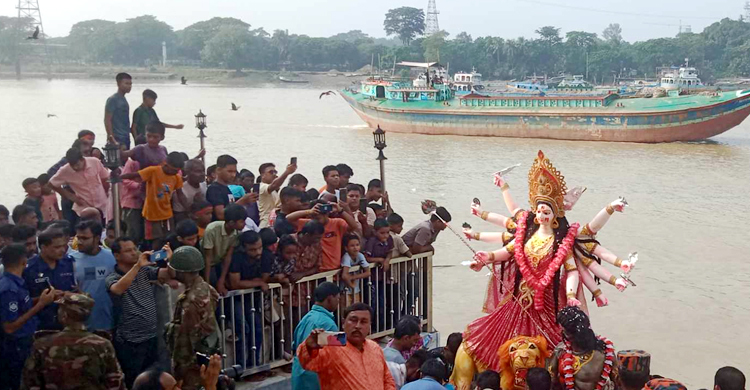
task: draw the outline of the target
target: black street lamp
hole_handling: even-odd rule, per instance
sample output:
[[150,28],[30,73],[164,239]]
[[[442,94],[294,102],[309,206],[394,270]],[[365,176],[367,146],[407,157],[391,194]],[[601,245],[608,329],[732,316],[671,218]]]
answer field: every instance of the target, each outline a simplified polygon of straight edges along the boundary
[[[199,110],[199,113],[195,115],[196,126],[199,130],[200,146],[200,150],[205,150],[204,143],[204,139],[208,137],[205,135],[204,130],[207,127],[206,122],[206,115],[202,113],[202,110]],[[205,165],[205,159],[204,155],[201,159]]]
[[379,124],[377,128],[373,133],[374,139],[374,146],[379,152],[377,159],[379,161],[380,169],[380,173],[381,187],[384,192],[386,191],[385,183],[384,166],[384,162],[387,158],[384,156],[383,151],[387,146],[386,143],[385,131],[381,129]]
[[113,143],[107,143],[104,148],[105,158],[105,166],[110,169],[110,178],[113,207],[113,212],[115,224],[115,236],[120,237],[122,233],[121,228],[120,194],[119,182],[120,184],[122,180],[120,178],[121,156],[119,146]]

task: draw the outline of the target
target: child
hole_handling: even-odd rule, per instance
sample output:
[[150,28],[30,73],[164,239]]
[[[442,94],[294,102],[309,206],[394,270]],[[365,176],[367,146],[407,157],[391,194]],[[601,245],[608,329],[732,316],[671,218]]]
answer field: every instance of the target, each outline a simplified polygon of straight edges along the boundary
[[278,239],[273,228],[268,227],[266,228],[260,229],[259,233],[261,238],[263,247],[262,260],[265,263],[272,264],[275,262],[276,258],[277,247]]
[[[103,245],[106,249],[110,249],[112,244],[117,237],[115,233],[115,220],[111,220],[107,223],[106,228],[105,237],[103,241],[104,245]],[[120,228],[121,236],[128,236],[127,231],[127,226],[126,222],[122,221],[120,223]]]
[[38,178],[42,191],[42,198],[41,209],[43,222],[48,222],[63,219],[61,211],[59,207],[57,193],[53,191],[51,186],[49,183],[50,176],[45,173],[39,176]]
[[191,219],[195,222],[198,227],[198,238],[202,239],[204,235],[206,227],[210,224],[212,220],[213,210],[213,206],[207,201],[197,201],[192,204],[190,211],[191,215]]
[[42,222],[43,218],[41,210],[42,202],[42,188],[38,179],[36,178],[27,178],[21,183],[27,195],[22,204],[29,207],[33,208],[38,220],[38,221]]
[[145,221],[144,238],[151,241],[153,250],[159,250],[163,245],[164,240],[174,227],[171,200],[172,195],[175,194],[183,205],[187,202],[181,190],[183,184],[182,177],[178,174],[184,165],[184,158],[177,152],[172,152],[167,157],[166,164],[159,166],[151,166],[136,173],[122,175],[121,179],[139,179],[146,183],[146,196],[143,211],[143,216]]
[[393,239],[390,235],[390,228],[388,222],[384,219],[377,219],[374,224],[374,235],[367,240],[364,252],[366,259],[369,263],[374,263],[382,266],[384,272],[388,272],[390,267],[390,262],[394,245]]
[[10,212],[6,206],[0,204],[0,226],[6,225],[9,224],[10,214]]
[[159,143],[164,140],[165,129],[164,125],[159,122],[151,122],[145,127],[146,135],[146,144],[135,146],[133,149],[121,152],[121,157],[124,162],[127,158],[131,158],[139,163],[140,169],[144,169],[153,166],[158,166],[162,164],[168,156],[168,152],[166,148]]
[[377,219],[383,219],[387,218],[387,210],[382,206],[376,203],[372,203],[368,204],[368,207],[374,211]]
[[402,217],[396,213],[392,213],[392,214],[388,216],[387,221],[389,225],[390,231],[390,235],[393,240],[393,250],[391,256],[393,258],[397,258],[402,256],[411,257],[413,256],[403,239],[400,235],[403,229],[403,224],[404,222]]
[[192,246],[197,247],[196,245],[199,239],[199,226],[192,220],[188,219],[177,223],[173,237],[170,241],[170,246],[174,249],[184,246]]
[[[345,285],[347,287],[353,290],[354,294],[359,294],[360,290],[359,283],[355,283],[360,279],[364,279],[371,276],[370,266],[365,257],[360,251],[360,239],[357,235],[351,234],[346,234],[343,239],[343,244],[345,251],[341,261],[342,270],[341,273],[341,278]],[[350,274],[349,269],[355,266],[360,266],[362,272],[355,274]]]
[[272,280],[278,283],[287,284],[295,281],[294,271],[299,250],[299,246],[293,235],[283,235],[279,241],[277,250],[277,254],[272,269]]
[[[155,106],[158,96],[153,90],[147,89],[143,91],[142,96],[143,100],[141,105],[133,112],[133,118],[131,128],[132,135],[135,139],[138,135],[145,135],[147,125],[152,122],[160,122],[158,117],[153,107]],[[173,125],[162,123],[165,128],[179,129],[183,129],[184,125]]]

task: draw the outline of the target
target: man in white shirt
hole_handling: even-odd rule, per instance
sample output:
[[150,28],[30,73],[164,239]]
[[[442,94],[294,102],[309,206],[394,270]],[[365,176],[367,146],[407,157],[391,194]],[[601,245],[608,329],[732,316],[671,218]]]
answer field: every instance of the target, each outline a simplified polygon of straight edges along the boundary
[[280,177],[273,163],[265,163],[260,166],[259,170],[261,181],[259,188],[259,194],[258,205],[260,217],[260,223],[259,227],[262,228],[269,226],[269,218],[272,211],[280,207],[279,191],[288,176],[292,174],[296,171],[297,167],[296,163],[288,165]]
[[434,357],[431,353],[424,349],[420,349],[413,354],[406,362],[401,364],[390,361],[386,362],[390,372],[394,380],[397,390],[399,389],[407,383],[415,381],[419,379],[421,374],[420,367],[428,360]]

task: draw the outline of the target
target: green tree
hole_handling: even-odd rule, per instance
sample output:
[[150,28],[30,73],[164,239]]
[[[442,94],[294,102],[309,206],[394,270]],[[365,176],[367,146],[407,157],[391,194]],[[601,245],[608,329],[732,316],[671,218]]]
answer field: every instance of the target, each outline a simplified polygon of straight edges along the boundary
[[609,24],[609,26],[603,31],[602,35],[605,41],[609,43],[617,45],[623,41],[622,34],[622,29],[618,22],[613,24]]
[[566,40],[564,44],[565,70],[574,74],[586,74],[586,58],[596,46],[600,42],[596,34],[580,31],[571,31],[566,34]]
[[72,58],[76,58],[85,62],[111,62],[114,54],[119,46],[119,42],[117,36],[117,23],[110,21],[98,19],[79,22],[73,25],[67,38]]
[[385,31],[388,36],[397,35],[404,46],[409,46],[412,41],[415,37],[424,33],[424,12],[420,9],[409,7],[402,7],[389,10],[384,21],[384,27]]
[[249,29],[251,25],[239,19],[228,17],[215,17],[208,20],[195,23],[177,32],[179,53],[186,58],[196,60],[201,59],[201,52],[205,46],[206,42],[215,36],[221,28],[226,27],[236,26]]
[[442,30],[425,38],[422,42],[422,47],[424,50],[424,60],[428,62],[435,62],[440,61],[441,49],[444,53],[445,40],[449,35],[446,31]]
[[33,31],[32,24],[33,20],[27,18],[23,18],[0,16],[0,63],[15,63],[24,55],[30,51],[29,45],[24,45],[26,37]]
[[119,44],[113,56],[113,62],[120,64],[142,65],[147,62],[156,63],[160,61],[162,54],[162,42],[166,42],[169,48],[175,42],[176,37],[172,27],[150,15],[145,15],[130,19],[123,23],[118,23],[116,27],[117,40]]
[[239,26],[222,27],[213,37],[206,42],[205,46],[201,52],[201,57],[203,61],[211,65],[220,66],[239,71],[250,62],[250,55],[253,44],[253,36],[247,28]]

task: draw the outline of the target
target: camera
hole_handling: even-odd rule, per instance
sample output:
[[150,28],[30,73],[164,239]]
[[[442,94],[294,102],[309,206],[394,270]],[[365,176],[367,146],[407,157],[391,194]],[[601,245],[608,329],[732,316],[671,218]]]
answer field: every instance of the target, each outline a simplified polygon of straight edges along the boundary
[[[221,370],[217,382],[217,390],[235,390],[236,382],[240,380],[243,369],[241,365],[234,365],[232,366]],[[196,351],[196,359],[199,366],[203,365],[208,367],[210,360],[210,355],[204,354]]]
[[332,212],[333,210],[333,205],[331,204],[320,204],[319,209],[318,209],[321,214],[328,214]]

